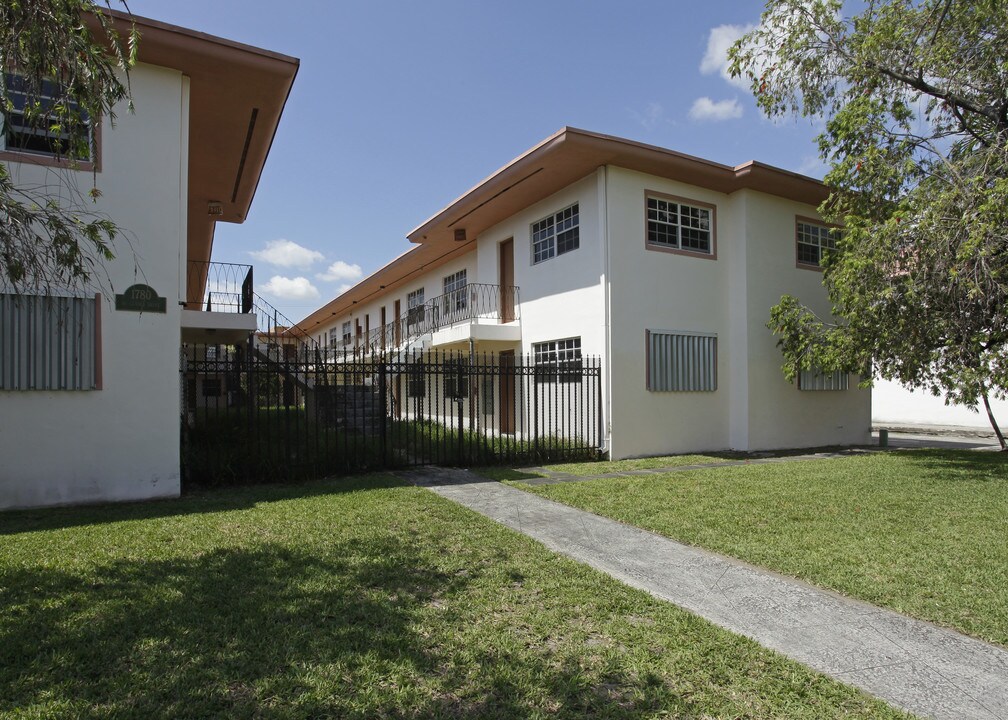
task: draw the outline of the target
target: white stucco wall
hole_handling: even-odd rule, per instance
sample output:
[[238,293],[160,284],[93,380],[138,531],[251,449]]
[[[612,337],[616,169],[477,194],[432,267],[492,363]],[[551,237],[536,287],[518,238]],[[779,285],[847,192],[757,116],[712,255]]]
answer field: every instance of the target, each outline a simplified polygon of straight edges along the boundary
[[[116,246],[117,259],[107,266],[116,293],[139,281],[150,285],[167,300],[167,314],[143,314],[115,311],[113,297],[105,297],[101,309],[102,332],[103,390],[62,392],[0,391],[0,508],[163,497],[179,494],[179,427],[180,267],[184,262],[188,84],[179,72],[140,64],[130,74],[136,113],[121,111],[114,129],[106,121],[102,133],[101,171],[95,180],[103,195],[96,206],[125,230],[133,246],[121,241]],[[26,165],[10,164],[15,183],[53,179],[52,171]],[[78,173],[79,187],[86,192],[92,179],[90,173]]]
[[[872,389],[872,423],[884,425],[909,425],[958,426],[992,430],[982,403],[976,412],[962,405],[946,405],[944,397],[932,395],[924,390],[912,391],[896,382],[876,380]],[[1008,400],[991,399],[991,408],[999,425],[1003,427],[1008,424]]]
[[[610,242],[612,353],[611,395],[612,456],[616,458],[729,448],[729,409],[733,383],[728,361],[734,353],[741,352],[729,324],[730,290],[728,263],[724,257],[738,233],[736,218],[727,210],[728,196],[689,185],[620,168],[608,167],[608,215]],[[718,384],[715,392],[652,392],[647,389],[645,334],[647,330],[681,331],[717,334]],[[695,257],[645,249],[645,194],[649,190],[715,205],[718,259]]]
[[[592,174],[509,218],[481,234],[478,242],[480,262],[480,282],[499,283],[499,245],[510,238],[514,239],[514,267],[515,283],[520,289],[522,337],[520,353],[530,354],[534,343],[580,336],[583,356],[600,356],[604,354],[604,338],[601,245],[597,175]],[[536,264],[532,263],[531,234],[532,224],[575,203],[579,205],[579,248]]]
[[[757,192],[743,191],[728,195],[611,166],[608,170],[608,213],[612,286],[611,394],[612,456],[616,458],[669,453],[727,449],[749,450],[861,443],[869,440],[870,394],[855,387],[841,392],[800,391],[782,377],[780,352],[766,324],[770,308],[785,293],[794,294],[825,316],[829,308],[820,273],[795,267],[795,215],[812,216],[815,208]],[[714,392],[654,392],[647,390],[645,333],[647,329],[716,334],[718,386]],[[645,196],[652,191],[716,206],[716,259],[661,252],[645,248]]]
[[795,216],[818,217],[814,207],[758,192],[742,191],[733,196],[733,201],[745,203],[746,232],[748,240],[746,304],[748,319],[749,450],[867,443],[870,438],[870,392],[856,387],[859,377],[850,376],[850,389],[843,391],[803,391],[786,381],[781,371],[782,358],[774,337],[767,327],[771,307],[786,293],[796,296],[820,317],[829,317],[830,307],[820,271],[795,267]]

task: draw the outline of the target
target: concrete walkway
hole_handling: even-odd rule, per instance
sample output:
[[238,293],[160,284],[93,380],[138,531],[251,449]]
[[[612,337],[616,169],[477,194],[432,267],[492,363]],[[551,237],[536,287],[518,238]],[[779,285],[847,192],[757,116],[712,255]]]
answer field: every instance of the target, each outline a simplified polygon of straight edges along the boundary
[[547,547],[684,608],[734,632],[749,636],[763,645],[920,716],[954,720],[1008,718],[1008,650],[764,570],[491,481],[461,470],[429,469],[408,474],[412,481],[543,543]]

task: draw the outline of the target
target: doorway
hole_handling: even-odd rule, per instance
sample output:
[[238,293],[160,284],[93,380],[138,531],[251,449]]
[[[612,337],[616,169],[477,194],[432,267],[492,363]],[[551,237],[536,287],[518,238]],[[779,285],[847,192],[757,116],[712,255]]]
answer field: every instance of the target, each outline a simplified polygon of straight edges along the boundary
[[513,248],[514,244],[513,238],[500,243],[499,250],[499,281],[500,303],[500,319],[502,323],[512,322],[515,318],[514,295],[514,259]]
[[515,354],[513,350],[499,352],[499,429],[502,434],[515,434]]

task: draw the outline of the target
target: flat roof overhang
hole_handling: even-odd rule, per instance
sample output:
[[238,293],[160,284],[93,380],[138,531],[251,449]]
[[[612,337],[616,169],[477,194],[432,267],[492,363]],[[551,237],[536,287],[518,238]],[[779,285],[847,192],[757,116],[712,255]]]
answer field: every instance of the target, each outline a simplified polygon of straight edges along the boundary
[[[599,167],[611,165],[684,182],[727,194],[748,188],[818,206],[827,196],[829,191],[819,180],[754,161],[735,166],[729,166],[659,147],[575,128],[565,127],[485,179],[408,234],[408,239],[417,245],[363,280],[355,286],[309,315],[297,325],[309,335],[336,317],[352,311],[355,306],[410,283],[419,275],[472,250],[477,237],[489,228],[596,171]],[[464,241],[456,241],[456,230],[464,230]]]
[[[187,255],[190,260],[207,262],[210,258],[216,221],[242,223],[247,216],[281,116],[299,67],[299,59],[154,20],[111,10],[116,30],[125,38],[133,21],[140,35],[137,61],[178,70],[190,79]],[[189,287],[187,297],[201,296],[200,287]],[[220,204],[220,215],[210,215],[210,203]],[[97,20],[92,18],[88,21],[92,28],[97,27]]]
[[753,161],[736,166],[729,166],[652,145],[569,127],[565,127],[490,176],[413,230],[407,236],[411,242],[445,244],[453,242],[457,230],[464,230],[466,238],[472,238],[534,203],[589,175],[599,167],[611,165],[684,182],[728,194],[744,189],[751,189],[815,205],[820,203],[829,195],[824,185],[816,179]]

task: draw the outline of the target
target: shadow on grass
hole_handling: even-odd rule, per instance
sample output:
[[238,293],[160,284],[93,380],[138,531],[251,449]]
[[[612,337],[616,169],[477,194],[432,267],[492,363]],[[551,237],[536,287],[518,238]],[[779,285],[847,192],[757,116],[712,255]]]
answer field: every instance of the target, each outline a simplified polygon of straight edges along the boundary
[[[120,561],[79,574],[56,570],[13,569],[0,573],[0,715],[19,710],[33,717],[433,717],[525,717],[546,705],[561,715],[629,716],[661,707],[663,688],[625,677],[611,677],[600,687],[587,686],[576,657],[556,664],[539,652],[522,653],[494,648],[492,640],[473,643],[464,658],[453,633],[441,628],[466,622],[450,596],[463,593],[479,572],[449,575],[435,568],[410,543],[391,539],[370,543],[364,555],[355,541],[335,542],[322,557],[266,542],[255,549],[219,549],[196,557],[151,561]],[[432,620],[431,607],[447,597],[442,613]],[[620,690],[634,687],[632,700]]]
[[91,525],[244,509],[263,503],[409,485],[408,479],[387,473],[376,473],[363,475],[336,477],[323,480],[297,483],[258,484],[249,486],[237,486],[225,489],[196,487],[186,490],[182,497],[135,502],[107,503],[79,506],[0,511],[0,536],[27,532],[51,530]]
[[896,449],[886,451],[894,455],[902,457],[936,475],[936,479],[951,480],[958,474],[965,480],[983,480],[1008,481],[1008,453],[1004,452],[981,450],[929,449]]

